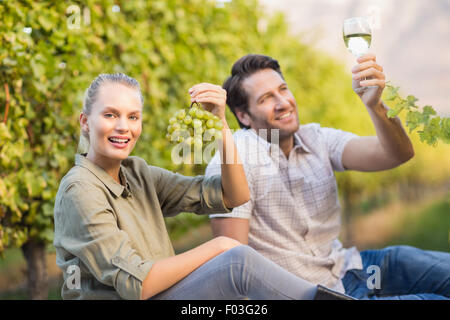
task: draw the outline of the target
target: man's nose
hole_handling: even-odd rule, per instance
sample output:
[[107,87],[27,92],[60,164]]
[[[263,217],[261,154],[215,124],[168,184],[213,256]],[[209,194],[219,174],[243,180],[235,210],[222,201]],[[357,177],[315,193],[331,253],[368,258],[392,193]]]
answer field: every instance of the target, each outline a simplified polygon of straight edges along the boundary
[[277,109],[281,109],[286,108],[290,106],[290,104],[287,98],[281,94],[277,94],[276,97],[276,107]]

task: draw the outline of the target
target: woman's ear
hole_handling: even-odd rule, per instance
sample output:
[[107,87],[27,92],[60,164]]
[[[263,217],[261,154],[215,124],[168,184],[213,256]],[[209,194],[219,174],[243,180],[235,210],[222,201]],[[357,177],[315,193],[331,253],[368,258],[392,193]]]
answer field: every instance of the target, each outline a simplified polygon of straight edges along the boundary
[[89,132],[88,121],[87,122],[88,118],[87,115],[83,113],[81,113],[79,117],[80,126],[82,131]]
[[240,122],[244,125],[248,127],[250,127],[250,118],[247,112],[243,111],[240,109],[236,108],[235,110],[236,114],[237,117]]

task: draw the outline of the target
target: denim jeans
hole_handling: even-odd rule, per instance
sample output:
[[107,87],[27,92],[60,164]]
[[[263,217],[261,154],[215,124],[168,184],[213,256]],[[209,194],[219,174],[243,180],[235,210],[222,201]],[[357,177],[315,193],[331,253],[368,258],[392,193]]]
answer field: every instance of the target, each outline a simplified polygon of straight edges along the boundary
[[195,300],[200,299],[223,300],[248,299],[271,300],[309,300],[314,298],[317,289],[315,285],[298,277],[284,269],[246,245],[239,245],[213,258],[195,270],[186,277],[168,289],[152,297],[151,300]]
[[[354,269],[347,271],[343,279],[343,283],[347,294],[359,299],[420,300],[450,299],[450,253],[423,250],[408,246],[393,246],[382,249],[362,251],[361,254],[363,265],[363,270],[358,270]],[[378,268],[380,279],[379,285],[377,285],[375,279],[376,275],[374,269]]]

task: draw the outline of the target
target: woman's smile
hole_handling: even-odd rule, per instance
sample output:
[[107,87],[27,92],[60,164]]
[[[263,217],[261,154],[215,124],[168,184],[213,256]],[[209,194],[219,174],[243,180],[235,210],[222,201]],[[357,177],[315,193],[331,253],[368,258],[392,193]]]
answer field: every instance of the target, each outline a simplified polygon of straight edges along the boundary
[[108,141],[116,148],[122,149],[128,147],[129,143],[131,140],[132,139],[126,136],[112,136],[108,138]]

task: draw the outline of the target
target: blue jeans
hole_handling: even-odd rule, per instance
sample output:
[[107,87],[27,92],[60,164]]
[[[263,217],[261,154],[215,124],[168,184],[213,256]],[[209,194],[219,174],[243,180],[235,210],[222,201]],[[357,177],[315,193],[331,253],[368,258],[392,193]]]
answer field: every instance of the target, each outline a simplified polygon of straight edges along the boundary
[[[378,250],[370,250],[362,251],[361,254],[363,265],[363,270],[354,269],[347,271],[342,281],[344,285],[346,293],[358,299],[423,300],[450,299],[450,253],[431,251],[427,251],[408,246],[393,246]],[[380,278],[379,285],[376,285],[374,268],[369,266],[374,266],[379,267],[379,274]]]
[[306,300],[313,299],[318,289],[315,285],[302,279],[287,271],[246,245],[239,245],[213,258],[195,270],[186,277],[168,289],[152,297],[151,300],[195,300],[199,299],[226,300],[242,299],[246,298],[264,300]]

